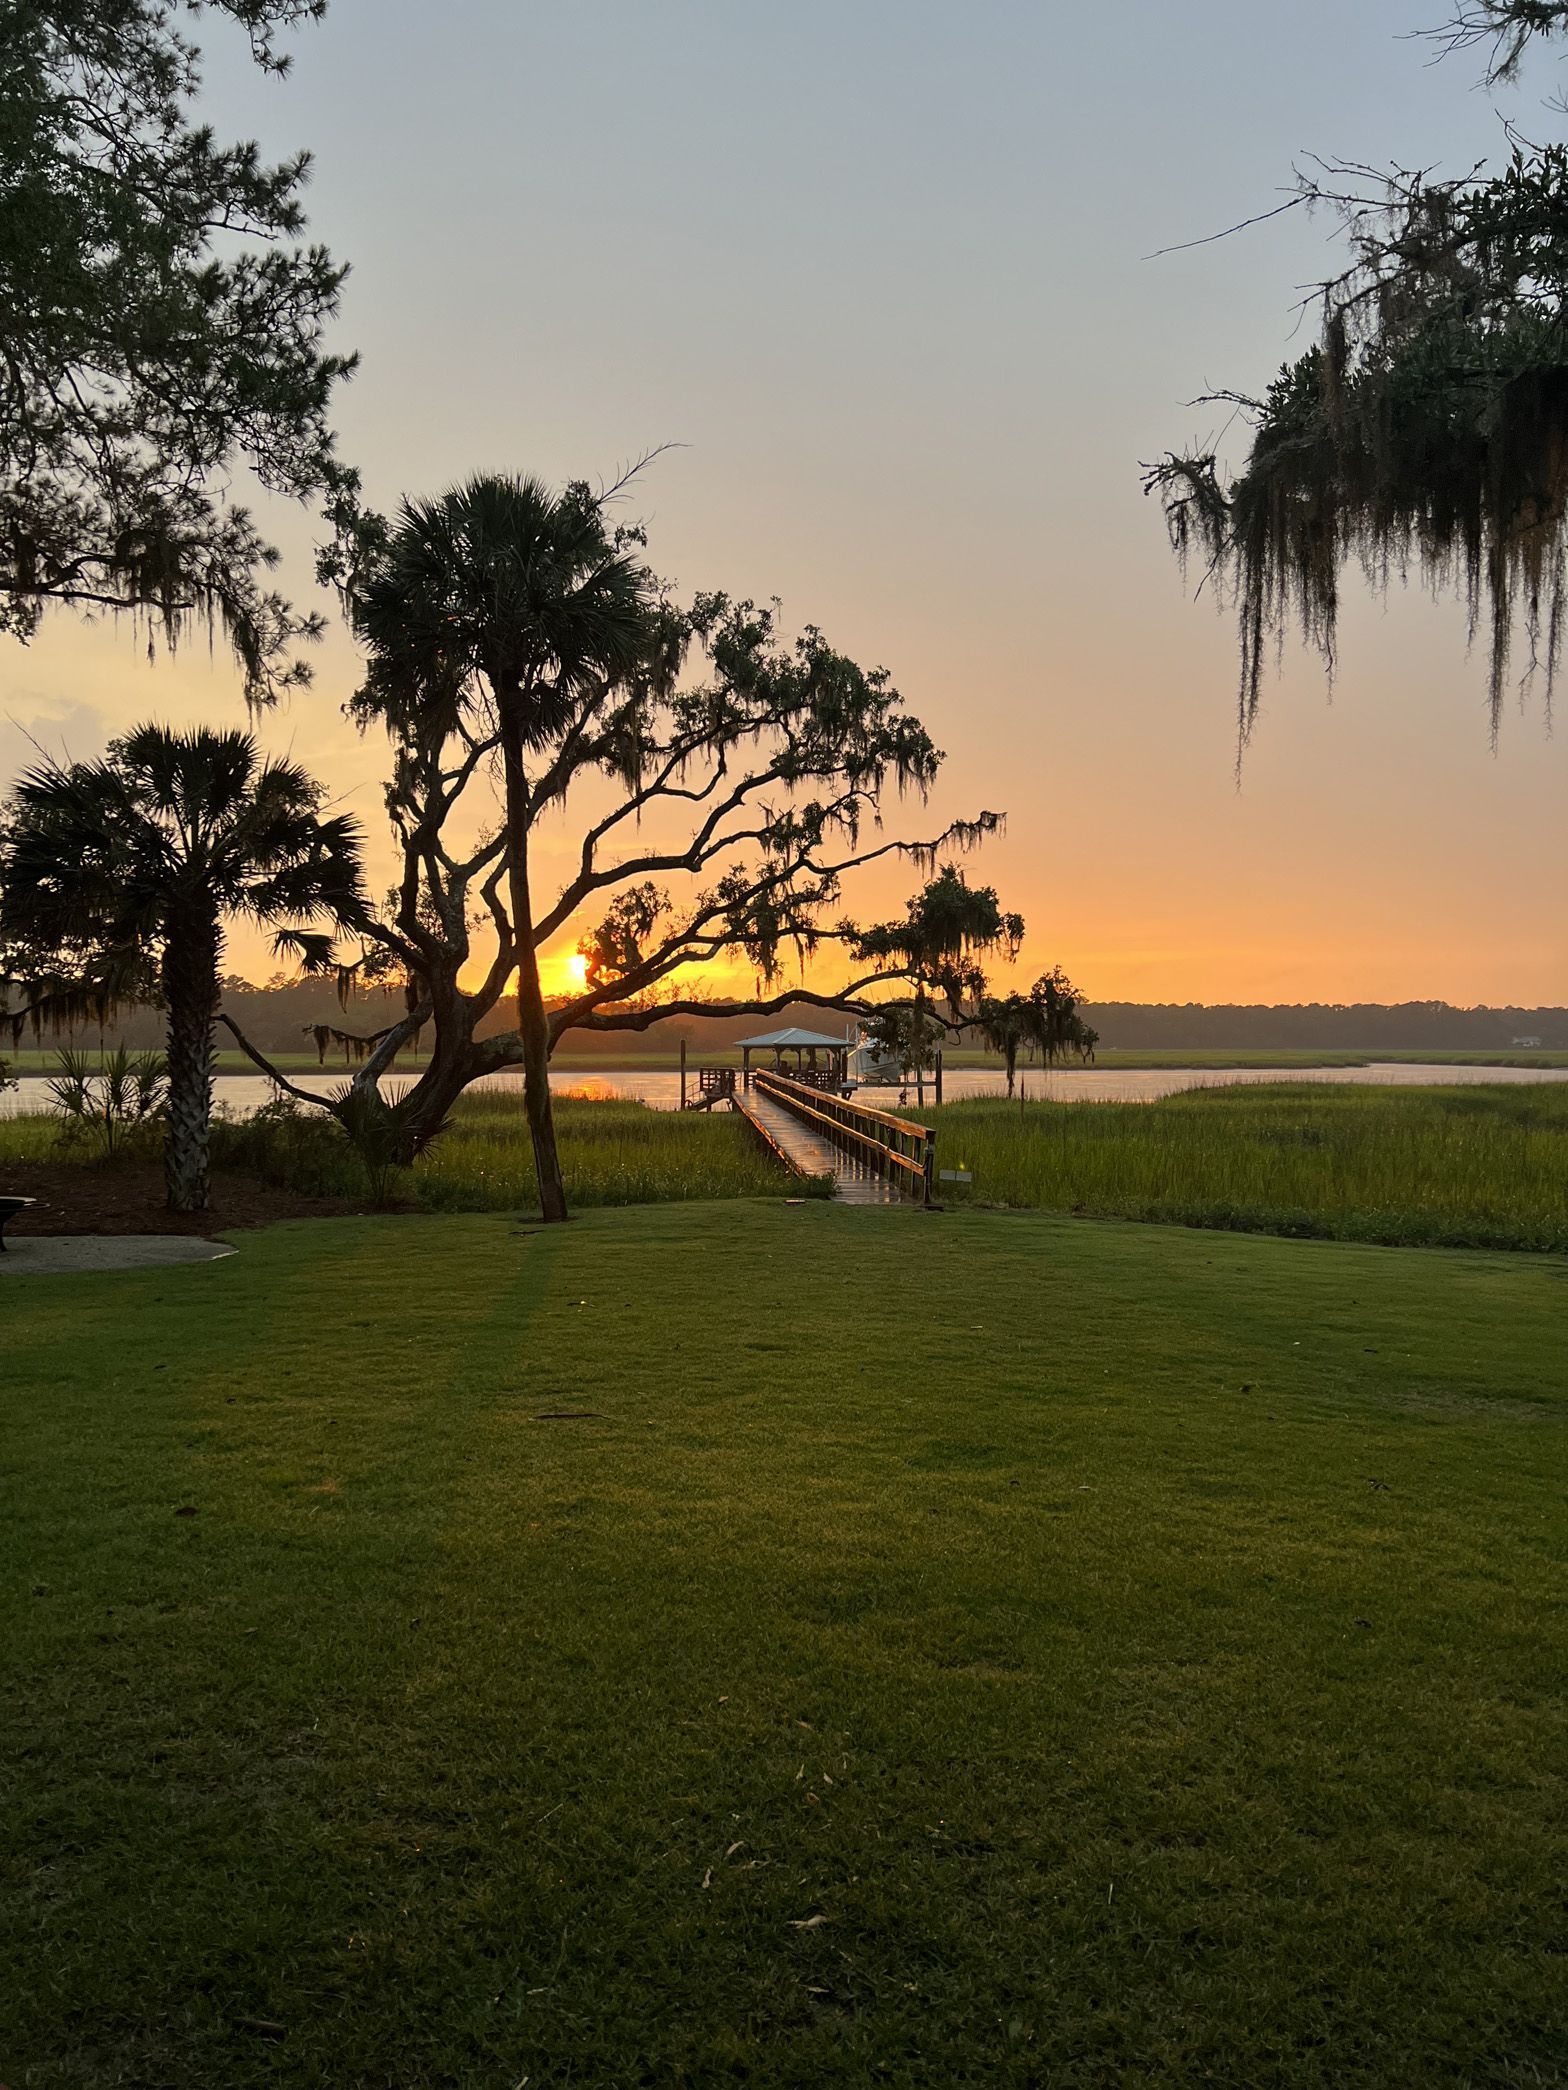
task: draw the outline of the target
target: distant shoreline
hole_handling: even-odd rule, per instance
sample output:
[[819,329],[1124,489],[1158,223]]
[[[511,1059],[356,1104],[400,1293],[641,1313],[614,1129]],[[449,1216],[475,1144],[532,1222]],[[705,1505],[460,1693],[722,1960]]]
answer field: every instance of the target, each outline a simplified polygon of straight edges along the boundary
[[[1378,1065],[1486,1066],[1514,1069],[1568,1069],[1568,1050],[1331,1050],[1294,1049],[1184,1050],[1173,1048],[1147,1050],[1106,1048],[1091,1063],[1101,1071],[1354,1068]],[[654,1053],[594,1054],[563,1052],[551,1061],[556,1072],[586,1075],[632,1072],[678,1072],[679,1054],[667,1050]],[[0,1053],[0,1061],[14,1079],[45,1079],[56,1070],[56,1050],[32,1047]],[[314,1054],[290,1052],[275,1057],[282,1074],[353,1075],[356,1063],[329,1056],[324,1065]],[[223,1077],[265,1079],[253,1063],[234,1050],[217,1053],[214,1071]],[[1002,1069],[1000,1056],[969,1050],[948,1052],[945,1065],[955,1070]],[[738,1050],[691,1052],[688,1068],[740,1066]],[[419,1075],[429,1060],[402,1056],[389,1072],[404,1079]],[[1046,1071],[1023,1060],[1018,1070],[1023,1077]]]

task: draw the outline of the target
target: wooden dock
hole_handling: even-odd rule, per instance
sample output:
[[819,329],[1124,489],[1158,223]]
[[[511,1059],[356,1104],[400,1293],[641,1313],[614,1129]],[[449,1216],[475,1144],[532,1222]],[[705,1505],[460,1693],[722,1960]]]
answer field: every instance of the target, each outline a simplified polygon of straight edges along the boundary
[[929,1150],[935,1137],[928,1129],[830,1096],[804,1085],[772,1075],[755,1077],[749,1089],[735,1092],[733,1103],[768,1146],[797,1174],[833,1177],[836,1200],[857,1205],[891,1205],[911,1198],[924,1203],[929,1191]]

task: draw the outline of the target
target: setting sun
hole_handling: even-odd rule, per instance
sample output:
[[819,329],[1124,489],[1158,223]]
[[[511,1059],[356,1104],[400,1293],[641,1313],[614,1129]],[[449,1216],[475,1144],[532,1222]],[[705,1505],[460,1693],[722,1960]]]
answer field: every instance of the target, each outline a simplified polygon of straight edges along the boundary
[[588,960],[583,952],[575,951],[565,955],[562,964],[563,983],[569,990],[580,991],[588,985]]

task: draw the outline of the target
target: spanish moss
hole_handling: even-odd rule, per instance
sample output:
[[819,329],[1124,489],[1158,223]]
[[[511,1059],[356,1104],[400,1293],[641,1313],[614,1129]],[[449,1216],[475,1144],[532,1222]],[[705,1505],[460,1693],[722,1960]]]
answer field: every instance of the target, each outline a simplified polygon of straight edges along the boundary
[[1559,147],[1516,154],[1501,177],[1455,185],[1406,175],[1373,191],[1366,170],[1336,167],[1303,187],[1303,201],[1340,210],[1352,241],[1352,266],[1324,289],[1321,339],[1277,378],[1261,401],[1238,400],[1252,424],[1251,449],[1238,475],[1228,478],[1215,453],[1171,454],[1146,473],[1145,488],[1162,499],[1172,544],[1185,569],[1193,558],[1239,626],[1239,735],[1244,745],[1256,720],[1264,671],[1294,629],[1334,669],[1344,569],[1354,561],[1377,593],[1415,576],[1437,594],[1458,593],[1488,654],[1487,697],[1493,737],[1521,649],[1520,693],[1536,683],[1549,708],[1562,645],[1568,506],[1568,153]]

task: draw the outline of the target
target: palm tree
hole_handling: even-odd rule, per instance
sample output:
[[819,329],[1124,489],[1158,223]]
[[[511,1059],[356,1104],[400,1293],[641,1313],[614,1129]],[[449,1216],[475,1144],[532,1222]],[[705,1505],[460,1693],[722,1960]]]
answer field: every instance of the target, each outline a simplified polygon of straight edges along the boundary
[[253,738],[244,732],[176,731],[148,724],[112,745],[100,763],[44,764],[22,776],[13,789],[0,837],[0,943],[32,956],[35,976],[48,978],[37,1004],[61,1015],[98,1011],[156,987],[167,1009],[169,1096],[164,1165],[169,1206],[177,1211],[201,1211],[208,1203],[213,1030],[226,919],[237,917],[276,927],[275,946],[320,969],[331,961],[331,937],[310,928],[316,921],[356,928],[364,921],[357,823],[345,817],[320,818],[323,789],[295,763],[263,761]]
[[479,476],[430,502],[405,502],[380,553],[351,592],[351,612],[370,659],[357,710],[421,734],[444,738],[474,723],[499,734],[503,762],[508,899],[517,966],[518,1027],[523,1056],[525,1101],[543,1215],[548,1222],[567,1218],[548,1084],[550,1036],[535,952],[527,841],[530,806],[529,758],[560,742],[589,695],[633,671],[648,652],[652,595],[649,577],[608,531],[600,502],[580,486],[556,495],[534,478]]

